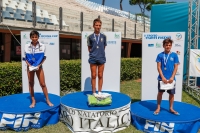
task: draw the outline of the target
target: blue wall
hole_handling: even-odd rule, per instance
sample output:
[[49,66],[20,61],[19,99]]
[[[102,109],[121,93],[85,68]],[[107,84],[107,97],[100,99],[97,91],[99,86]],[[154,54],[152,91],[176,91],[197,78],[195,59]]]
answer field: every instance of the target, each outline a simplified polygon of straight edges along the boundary
[[185,46],[184,67],[184,77],[185,79],[186,69],[186,64],[187,60],[186,53],[187,48],[188,28],[188,2],[183,2],[183,3],[165,4],[154,5],[152,6],[151,17],[151,24],[150,31],[153,32],[185,32]]

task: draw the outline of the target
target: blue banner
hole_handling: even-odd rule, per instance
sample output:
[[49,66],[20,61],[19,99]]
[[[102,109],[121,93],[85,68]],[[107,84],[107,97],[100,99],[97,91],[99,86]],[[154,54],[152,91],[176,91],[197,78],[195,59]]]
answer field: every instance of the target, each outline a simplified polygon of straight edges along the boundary
[[189,122],[161,122],[153,121],[141,118],[141,117],[136,116],[132,114],[132,123],[137,129],[142,131],[146,133],[197,133],[200,127],[200,120]]
[[59,120],[59,118],[60,106],[58,106],[52,109],[40,112],[35,113],[19,114],[14,114],[0,113],[0,130],[12,129],[16,131],[26,131],[30,128],[40,128],[46,125],[56,124]]

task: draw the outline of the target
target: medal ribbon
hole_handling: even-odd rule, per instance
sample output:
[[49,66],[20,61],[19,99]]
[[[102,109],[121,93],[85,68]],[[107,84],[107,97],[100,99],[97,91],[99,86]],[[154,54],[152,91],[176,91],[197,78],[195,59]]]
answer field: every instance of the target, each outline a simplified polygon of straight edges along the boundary
[[31,46],[32,50],[32,57],[33,55],[32,59],[36,59],[34,57],[35,51],[37,48],[36,49],[37,45],[36,45],[34,49],[32,44]]
[[96,40],[96,36],[94,32],[94,37],[98,45],[99,41],[100,35],[100,32],[98,36],[97,34],[98,38]]
[[167,62],[170,54],[171,54],[171,52],[167,55],[167,59],[165,56],[165,52],[163,55],[164,59],[164,66],[166,67]]

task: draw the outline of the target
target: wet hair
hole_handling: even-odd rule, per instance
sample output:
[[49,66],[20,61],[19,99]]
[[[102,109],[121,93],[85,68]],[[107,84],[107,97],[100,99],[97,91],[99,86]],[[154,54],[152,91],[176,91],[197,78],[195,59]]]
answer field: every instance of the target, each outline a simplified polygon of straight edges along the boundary
[[30,39],[31,37],[31,36],[36,35],[37,35],[39,39],[39,32],[34,30],[30,32]]
[[167,38],[163,40],[163,46],[166,44],[171,43],[172,45],[173,42],[174,41],[169,38]]
[[93,24],[94,26],[96,22],[100,22],[102,25],[102,21],[98,18],[97,18],[95,19],[94,19]]

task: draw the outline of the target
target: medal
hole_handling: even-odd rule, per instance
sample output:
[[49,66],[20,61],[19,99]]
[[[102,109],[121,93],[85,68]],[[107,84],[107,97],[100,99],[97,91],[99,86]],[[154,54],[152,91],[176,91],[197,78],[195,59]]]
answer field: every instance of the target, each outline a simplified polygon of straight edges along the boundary
[[35,58],[33,56],[32,60],[35,61]]
[[167,70],[166,66],[165,68],[164,66],[164,70]]
[[100,46],[97,46],[97,50],[99,47]]

